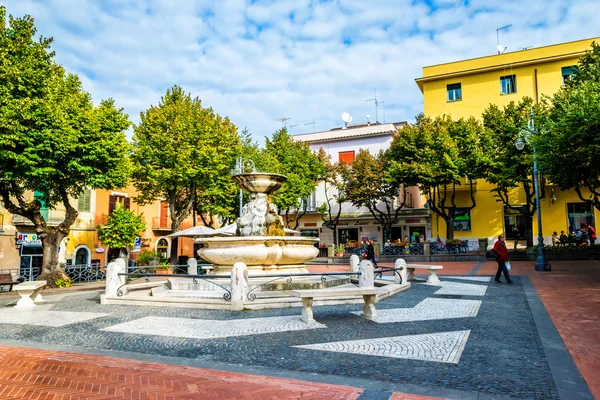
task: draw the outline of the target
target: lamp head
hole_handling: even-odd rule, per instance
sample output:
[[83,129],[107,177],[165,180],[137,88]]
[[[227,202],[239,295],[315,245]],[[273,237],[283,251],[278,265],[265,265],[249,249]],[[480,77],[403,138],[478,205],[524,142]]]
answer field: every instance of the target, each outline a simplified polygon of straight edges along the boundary
[[525,147],[525,142],[520,136],[515,143],[515,147],[520,151],[524,149]]

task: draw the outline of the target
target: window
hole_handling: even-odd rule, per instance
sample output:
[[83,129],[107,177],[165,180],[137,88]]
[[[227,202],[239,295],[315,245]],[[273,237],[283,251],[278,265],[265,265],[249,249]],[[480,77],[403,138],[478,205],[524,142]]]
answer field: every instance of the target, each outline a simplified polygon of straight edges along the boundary
[[589,225],[595,226],[594,223],[593,212],[593,208],[590,204],[584,203],[567,203],[567,207],[568,227],[569,231],[572,232],[579,230],[584,226]]
[[456,84],[451,84],[447,85],[447,101],[450,102],[461,100],[462,98],[461,83],[454,83]]
[[570,66],[566,67],[562,67],[561,70],[562,80],[562,84],[565,85],[568,80],[572,80],[574,77],[574,75],[577,71],[577,66]]
[[91,210],[91,190],[87,189],[82,192],[82,193],[78,199],[78,205],[77,207],[78,211],[85,212],[90,212]]
[[516,93],[516,75],[510,75],[506,76],[500,77],[501,90],[501,94],[509,94]]
[[129,209],[130,207],[130,198],[122,196],[112,195],[110,195],[109,200],[109,215],[111,215],[114,210],[115,209],[117,204],[121,204],[124,208]]
[[348,151],[344,152],[339,152],[339,163],[343,163],[352,164],[352,163],[354,160],[355,156],[355,152],[353,151]]
[[470,209],[464,208],[459,208],[454,210],[454,214],[453,225],[454,231],[471,231]]

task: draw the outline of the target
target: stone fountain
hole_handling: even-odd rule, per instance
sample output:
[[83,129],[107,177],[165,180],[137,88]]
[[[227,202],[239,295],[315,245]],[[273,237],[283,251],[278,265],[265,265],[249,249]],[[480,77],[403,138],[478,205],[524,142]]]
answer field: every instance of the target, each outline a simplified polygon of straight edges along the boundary
[[236,236],[199,238],[195,240],[204,245],[198,252],[199,256],[214,265],[213,274],[230,273],[235,262],[243,262],[247,265],[248,271],[254,275],[258,274],[279,273],[309,273],[304,264],[318,255],[318,249],[313,245],[319,238],[305,237],[285,236],[283,222],[277,211],[277,207],[270,200],[270,195],[280,188],[287,179],[284,175],[259,172],[253,172],[234,175],[233,178],[241,188],[250,194],[251,201],[243,206],[241,215],[237,220],[237,229]]

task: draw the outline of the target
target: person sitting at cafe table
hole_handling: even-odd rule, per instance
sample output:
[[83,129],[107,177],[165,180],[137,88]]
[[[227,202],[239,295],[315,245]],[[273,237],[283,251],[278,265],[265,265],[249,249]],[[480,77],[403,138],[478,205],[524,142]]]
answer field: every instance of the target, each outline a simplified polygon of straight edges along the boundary
[[555,247],[556,246],[560,244],[560,239],[557,232],[555,230],[552,235],[552,243]]
[[566,235],[564,231],[561,231],[560,238],[560,244],[564,245],[563,246],[567,244],[569,239],[567,235]]

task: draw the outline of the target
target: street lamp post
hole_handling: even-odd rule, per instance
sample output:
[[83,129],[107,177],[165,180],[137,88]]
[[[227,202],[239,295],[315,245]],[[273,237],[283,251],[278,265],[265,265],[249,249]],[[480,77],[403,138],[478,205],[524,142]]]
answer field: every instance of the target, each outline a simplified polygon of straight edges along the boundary
[[[231,175],[243,174],[245,171],[245,166],[249,166],[250,170],[253,171],[255,170],[255,165],[253,160],[249,159],[244,161],[241,154],[236,161],[235,169],[231,170]],[[243,201],[243,192],[241,188],[239,190],[239,216],[241,217],[242,213]]]
[[[547,261],[544,250],[544,241],[542,231],[542,223],[540,203],[540,195],[536,151],[535,146],[532,146],[533,156],[533,172],[535,196],[538,228],[538,255],[536,260],[535,269],[537,271],[550,271],[551,268]],[[519,136],[515,144],[516,148],[519,150],[523,150],[531,135],[536,133],[534,119],[535,115],[532,109],[531,110],[527,128],[520,131]]]

